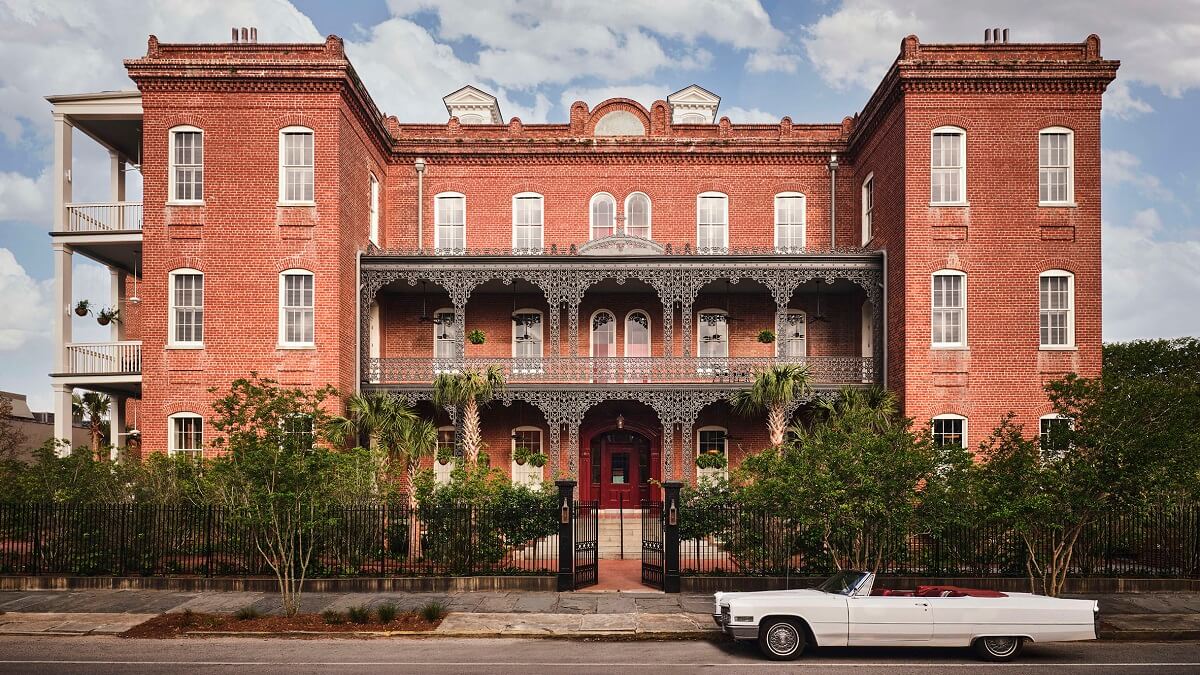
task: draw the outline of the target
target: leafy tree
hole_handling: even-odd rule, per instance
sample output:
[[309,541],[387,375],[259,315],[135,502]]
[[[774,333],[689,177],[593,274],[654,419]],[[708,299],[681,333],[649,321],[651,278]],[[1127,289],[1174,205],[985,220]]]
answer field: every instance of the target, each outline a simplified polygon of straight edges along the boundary
[[461,409],[462,421],[462,444],[467,463],[473,466],[477,463],[483,446],[480,425],[479,407],[491,400],[495,395],[503,392],[505,385],[504,374],[497,366],[491,366],[484,370],[469,369],[456,373],[443,373],[438,375],[434,382],[434,404],[440,407],[453,406]]
[[[299,610],[302,588],[317,545],[319,529],[338,524],[337,495],[329,477],[335,474],[340,458],[322,445],[328,418],[322,404],[335,393],[330,387],[314,391],[280,388],[274,380],[253,376],[233,381],[227,394],[213,404],[212,427],[220,434],[211,445],[223,453],[211,463],[216,496],[233,522],[246,526],[258,550],[277,578],[285,615],[294,616]],[[311,420],[312,438],[306,438],[295,433],[296,420]]]
[[0,463],[0,501],[56,503],[123,503],[131,500],[131,469],[113,464],[105,459],[98,459],[84,447],[69,451],[66,441],[51,439],[33,452],[32,462],[27,463],[16,460],[6,460]]
[[13,406],[12,400],[6,396],[0,396],[0,460],[14,458],[17,453],[24,445],[26,438],[23,432],[16,427],[12,414]]
[[344,447],[350,440],[365,436],[369,438],[374,447],[382,451],[384,463],[376,478],[380,491],[384,490],[383,483],[387,481],[389,472],[388,462],[405,459],[405,444],[406,426],[417,419],[412,411],[401,399],[382,392],[371,392],[363,394],[356,394],[346,399],[347,417],[333,417],[327,424],[327,434],[333,444]]
[[757,372],[755,380],[749,388],[736,392],[731,398],[733,409],[740,414],[748,416],[766,414],[768,432],[772,446],[783,444],[785,432],[788,426],[787,407],[798,397],[803,395],[808,389],[810,380],[807,367],[796,364],[785,364],[763,369]]
[[96,392],[86,392],[81,396],[73,396],[73,414],[78,417],[86,417],[91,437],[91,451],[99,459],[104,459],[101,455],[101,449],[105,434],[104,429],[107,424],[106,416],[108,415],[110,406],[110,399],[107,395]]
[[852,415],[862,419],[871,429],[882,430],[899,420],[899,402],[895,392],[882,387],[874,386],[864,389],[845,387],[834,398],[819,398],[815,404],[817,419],[827,419],[833,417]]

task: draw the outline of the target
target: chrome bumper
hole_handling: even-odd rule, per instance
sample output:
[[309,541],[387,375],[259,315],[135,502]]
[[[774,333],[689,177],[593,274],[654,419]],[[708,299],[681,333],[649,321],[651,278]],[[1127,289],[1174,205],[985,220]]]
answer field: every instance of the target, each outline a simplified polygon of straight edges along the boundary
[[733,626],[729,625],[730,618],[728,614],[721,614],[713,613],[712,617],[716,625],[723,633],[731,636],[736,640],[756,640],[758,637],[758,627],[755,625],[743,626]]

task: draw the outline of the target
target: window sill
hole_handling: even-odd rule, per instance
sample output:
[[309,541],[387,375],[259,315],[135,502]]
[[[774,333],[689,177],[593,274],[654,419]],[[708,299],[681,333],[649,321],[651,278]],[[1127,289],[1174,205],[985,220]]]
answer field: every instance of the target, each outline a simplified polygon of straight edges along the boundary
[[1039,351],[1077,351],[1078,347],[1075,345],[1039,345]]
[[204,200],[168,200],[165,204],[165,206],[172,207],[203,207],[206,205]]
[[1077,208],[1077,203],[1073,202],[1039,202],[1038,206],[1042,208]]
[[969,202],[935,202],[931,201],[928,205],[932,208],[937,207],[947,207],[963,208],[971,206]]
[[278,350],[315,350],[316,348],[315,344],[310,343],[306,344],[285,344],[281,343],[276,345]]
[[174,344],[169,343],[164,347],[168,350],[201,350],[205,348],[205,344]]
[[969,346],[965,345],[939,345],[935,344],[931,345],[931,349],[937,351],[970,351]]
[[312,207],[316,206],[315,201],[280,201],[275,205],[278,207]]

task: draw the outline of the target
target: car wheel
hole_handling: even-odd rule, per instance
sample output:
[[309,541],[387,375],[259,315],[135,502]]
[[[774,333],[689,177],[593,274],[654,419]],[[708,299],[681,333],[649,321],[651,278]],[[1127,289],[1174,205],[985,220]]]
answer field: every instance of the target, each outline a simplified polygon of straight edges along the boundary
[[1020,654],[1025,638],[1009,636],[992,636],[980,638],[974,644],[976,652],[982,660],[996,662],[1010,662]]
[[770,660],[792,660],[800,657],[806,646],[806,634],[799,622],[789,619],[771,619],[763,622],[760,628],[758,642],[761,650]]

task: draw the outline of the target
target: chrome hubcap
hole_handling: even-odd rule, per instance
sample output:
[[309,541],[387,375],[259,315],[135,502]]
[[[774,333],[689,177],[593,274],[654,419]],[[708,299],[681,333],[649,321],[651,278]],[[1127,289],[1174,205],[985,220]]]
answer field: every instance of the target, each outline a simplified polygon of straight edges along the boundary
[[984,639],[985,646],[990,653],[997,656],[1007,656],[1015,651],[1018,643],[1018,639],[1011,637],[993,637]]
[[784,655],[789,654],[795,651],[799,642],[799,637],[794,628],[787,624],[777,624],[768,630],[767,641],[773,652],[780,655]]

